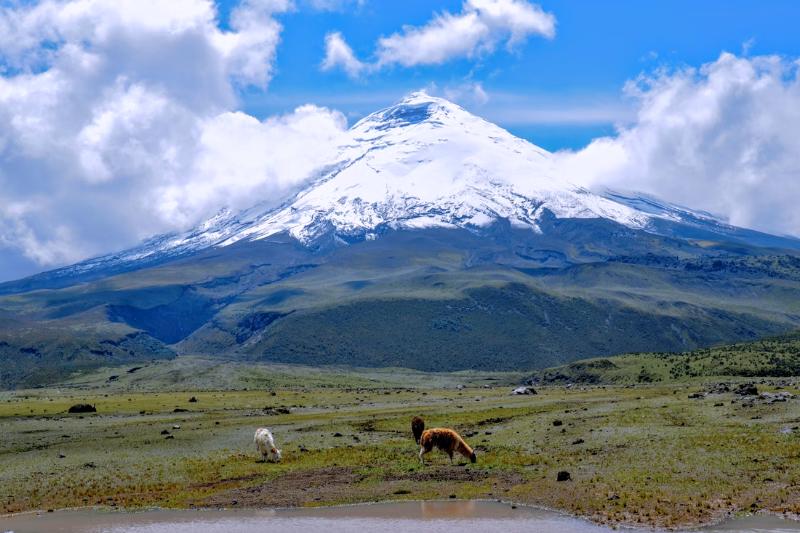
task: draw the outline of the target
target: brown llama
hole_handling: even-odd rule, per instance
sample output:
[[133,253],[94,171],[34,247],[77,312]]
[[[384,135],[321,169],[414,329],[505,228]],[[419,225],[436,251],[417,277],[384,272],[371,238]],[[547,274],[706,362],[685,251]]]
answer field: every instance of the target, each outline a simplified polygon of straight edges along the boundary
[[413,417],[411,424],[412,430],[415,441],[418,445],[420,443],[420,439],[425,427],[424,420],[418,416]]
[[453,462],[453,456],[454,452],[458,452],[473,463],[477,460],[476,454],[473,449],[469,446],[457,432],[448,428],[433,428],[424,431],[421,436],[419,457],[422,464],[424,464],[424,455],[430,452],[434,447],[447,453],[450,459],[451,465]]

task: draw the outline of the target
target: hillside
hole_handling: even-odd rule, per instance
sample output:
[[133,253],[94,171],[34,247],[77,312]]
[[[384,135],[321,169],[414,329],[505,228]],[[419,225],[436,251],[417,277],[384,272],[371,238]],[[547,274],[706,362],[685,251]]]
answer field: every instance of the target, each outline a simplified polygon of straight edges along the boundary
[[543,370],[535,374],[530,380],[537,383],[554,384],[576,383],[581,384],[621,384],[700,380],[715,378],[738,378],[793,377],[800,375],[800,333],[768,338],[757,341],[732,344],[680,353],[635,353],[606,358],[596,358],[577,361],[569,364]]

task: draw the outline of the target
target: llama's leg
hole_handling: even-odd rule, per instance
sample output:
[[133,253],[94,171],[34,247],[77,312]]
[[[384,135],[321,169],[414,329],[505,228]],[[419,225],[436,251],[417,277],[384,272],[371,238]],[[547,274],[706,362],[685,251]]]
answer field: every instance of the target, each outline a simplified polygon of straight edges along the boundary
[[424,465],[424,456],[427,451],[424,446],[421,446],[420,449],[419,454],[419,458],[422,465]]
[[451,466],[453,463],[453,452],[451,451],[446,452],[448,453]]

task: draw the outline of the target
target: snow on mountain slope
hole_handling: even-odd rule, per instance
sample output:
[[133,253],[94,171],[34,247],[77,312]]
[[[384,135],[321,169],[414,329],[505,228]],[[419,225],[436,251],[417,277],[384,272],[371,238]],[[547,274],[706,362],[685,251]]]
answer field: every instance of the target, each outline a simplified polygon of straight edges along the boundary
[[685,222],[689,220],[732,228],[729,224],[725,223],[722,218],[705,211],[696,210],[663,201],[659,199],[641,192],[623,191],[607,189],[599,193],[604,197],[615,202],[623,204],[640,211],[662,219]]
[[390,107],[367,116],[350,129],[347,142],[340,147],[338,157],[309,180],[305,187],[276,208],[259,204],[238,214],[224,210],[188,232],[154,237],[136,248],[87,261],[65,269],[65,273],[80,273],[108,266],[174,257],[213,246],[226,246],[242,240],[255,240],[286,232],[306,245],[331,231],[344,242],[375,238],[383,228],[406,229],[433,227],[459,227],[476,230],[504,217],[514,226],[540,231],[537,222],[547,209],[558,218],[605,218],[633,228],[654,231],[654,221],[705,223],[717,227],[723,224],[707,214],[686,210],[643,196],[627,196],[615,193],[595,194],[558,175],[550,153],[470,113],[449,101],[417,92]]
[[281,208],[259,216],[245,229],[222,242],[228,244],[244,238],[255,239],[286,231],[303,242],[308,242],[332,226],[338,234],[350,236],[367,235],[381,225],[398,228],[443,227],[482,227],[499,218],[508,218],[513,225],[538,231],[537,220],[546,208],[561,218],[608,218],[632,227],[643,228],[651,216],[565,182],[556,176],[550,154],[494,125],[470,114],[455,104],[420,93],[414,93],[396,105],[368,116],[350,129],[350,143],[342,148],[340,157],[329,169]]

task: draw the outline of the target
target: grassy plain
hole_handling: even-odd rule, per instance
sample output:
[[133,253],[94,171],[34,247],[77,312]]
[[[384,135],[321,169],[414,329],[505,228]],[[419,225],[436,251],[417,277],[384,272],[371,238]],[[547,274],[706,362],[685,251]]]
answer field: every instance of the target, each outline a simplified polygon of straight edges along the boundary
[[[745,402],[730,392],[689,400],[688,395],[705,387],[698,382],[574,387],[546,386],[533,396],[510,396],[510,390],[523,376],[512,374],[430,374],[400,370],[323,370],[285,365],[251,365],[180,357],[129,372],[129,367],[67,377],[59,388],[0,392],[0,513],[79,506],[140,507],[205,507],[309,506],[387,500],[438,498],[493,498],[555,507],[605,523],[674,527],[705,523],[730,513],[764,510],[800,513],[800,439],[798,399],[782,403]],[[444,455],[431,454],[426,467],[419,464],[409,426],[412,415],[422,415],[430,426],[456,427],[478,451],[477,465],[461,461],[452,467]],[[252,442],[253,430],[261,425],[271,427],[285,459],[279,465],[258,462]],[[774,380],[758,383],[759,389],[798,392],[798,382]],[[97,414],[66,414],[68,407],[76,403],[96,404]],[[555,481],[560,470],[571,472],[571,481]]]

